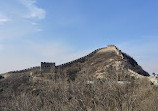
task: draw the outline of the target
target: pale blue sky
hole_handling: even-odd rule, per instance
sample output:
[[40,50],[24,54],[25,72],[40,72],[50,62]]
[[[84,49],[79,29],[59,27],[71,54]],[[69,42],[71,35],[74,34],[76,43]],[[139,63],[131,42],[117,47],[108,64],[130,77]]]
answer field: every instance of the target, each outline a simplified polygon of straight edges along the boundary
[[101,47],[105,47],[109,44],[115,44],[118,48],[135,58],[142,67],[147,71],[151,73],[154,72],[158,73],[158,69],[157,65],[158,61],[157,55],[158,55],[158,9],[158,1],[156,0],[149,1],[149,0],[89,0],[0,0],[0,69],[0,73],[15,70],[27,68],[33,66],[39,66],[41,61],[50,61],[55,62],[58,64],[66,62],[77,58],[87,54],[92,51],[96,49]]

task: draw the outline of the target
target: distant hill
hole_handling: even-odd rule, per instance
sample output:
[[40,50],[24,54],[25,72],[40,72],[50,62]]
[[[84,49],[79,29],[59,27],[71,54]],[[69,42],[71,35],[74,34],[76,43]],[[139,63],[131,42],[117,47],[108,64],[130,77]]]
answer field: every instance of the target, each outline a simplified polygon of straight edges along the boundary
[[[106,110],[117,111],[120,107],[120,111],[123,111],[122,108],[127,108],[126,104],[129,105],[123,98],[128,97],[127,95],[135,97],[135,94],[139,94],[138,97],[142,98],[142,94],[138,93],[142,86],[142,90],[149,87],[148,86],[150,82],[147,80],[143,80],[142,84],[140,79],[150,76],[147,72],[143,70],[133,58],[123,52],[113,45],[108,45],[110,46],[104,48],[100,48],[85,56],[70,62],[56,66],[54,63],[46,63],[41,63],[45,66],[39,66],[17,71],[13,71],[0,75],[0,110],[5,111],[10,111],[8,110],[17,111],[26,111],[30,110],[49,111],[92,111],[89,109],[101,108],[97,110],[103,111]],[[143,96],[145,99],[148,89],[142,92],[140,93],[144,92]],[[124,86],[118,84],[122,84],[120,83],[128,84]],[[138,99],[137,103],[141,103],[139,102],[143,99]],[[105,97],[103,96],[106,95],[105,100],[101,100]],[[42,72],[43,70],[47,70],[47,72]],[[119,101],[124,103],[116,103]],[[130,106],[129,109],[135,107]],[[133,106],[137,104],[132,103]],[[101,110],[102,107],[104,110]],[[149,89],[151,89],[150,85]],[[105,107],[104,105],[108,105]],[[117,104],[123,105],[121,106]],[[95,104],[95,108],[93,107]],[[122,98],[119,100],[117,99]],[[114,104],[112,103],[117,102]],[[137,111],[137,109],[134,110]]]

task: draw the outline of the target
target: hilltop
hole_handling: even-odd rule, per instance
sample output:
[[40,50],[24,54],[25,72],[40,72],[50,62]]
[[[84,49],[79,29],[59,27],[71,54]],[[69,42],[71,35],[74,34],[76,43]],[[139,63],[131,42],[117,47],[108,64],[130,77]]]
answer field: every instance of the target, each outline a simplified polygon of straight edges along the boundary
[[[135,60],[131,57],[117,48],[117,47],[113,45],[109,45],[109,46],[104,48],[100,48],[85,56],[75,60],[71,61],[67,63],[56,66],[55,67],[52,72],[51,71],[49,72],[48,70],[48,73],[57,73],[55,74],[59,73],[59,75],[62,75],[63,73],[67,73],[71,70],[74,70],[73,75],[84,74],[94,73],[93,76],[97,76],[97,75],[100,70],[104,70],[107,74],[108,69],[111,68],[113,69],[111,70],[116,71],[113,73],[117,73],[121,71],[125,71],[125,70],[131,73],[131,70],[139,75],[145,76],[149,76],[149,74],[141,68]],[[34,67],[27,69],[16,71],[12,71],[7,73],[6,75],[8,75],[14,73],[35,73],[41,74],[41,67],[39,66],[35,67]],[[42,62],[46,65],[48,64],[46,62]],[[54,63],[53,63],[54,65],[56,64]],[[90,71],[93,70],[93,72]]]
[[[3,74],[0,78],[0,110],[6,111],[13,110],[11,111],[31,110],[35,110],[46,111],[44,110],[53,111],[91,111],[95,110],[102,111],[108,110],[113,111],[119,110],[120,111],[127,111],[124,109],[129,109],[128,111],[134,110],[136,111],[142,109],[145,103],[141,103],[142,100],[148,102],[148,99],[155,98],[155,97],[149,95],[156,95],[157,92],[153,91],[150,85],[150,81],[146,78],[150,75],[140,67],[135,60],[131,57],[117,48],[115,45],[110,45],[104,48],[100,48],[85,56],[70,62],[56,66],[54,63],[41,62],[41,66],[34,67],[27,69],[17,71],[13,71]],[[148,107],[144,107],[144,111],[148,111]],[[138,97],[135,99],[133,98]]]

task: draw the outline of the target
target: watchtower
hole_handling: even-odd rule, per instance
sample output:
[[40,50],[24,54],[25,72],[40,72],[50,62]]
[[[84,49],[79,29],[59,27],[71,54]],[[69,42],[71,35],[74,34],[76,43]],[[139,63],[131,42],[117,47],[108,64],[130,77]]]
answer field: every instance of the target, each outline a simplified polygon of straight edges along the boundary
[[41,73],[54,73],[55,71],[55,63],[45,62],[41,62],[41,68],[40,69]]

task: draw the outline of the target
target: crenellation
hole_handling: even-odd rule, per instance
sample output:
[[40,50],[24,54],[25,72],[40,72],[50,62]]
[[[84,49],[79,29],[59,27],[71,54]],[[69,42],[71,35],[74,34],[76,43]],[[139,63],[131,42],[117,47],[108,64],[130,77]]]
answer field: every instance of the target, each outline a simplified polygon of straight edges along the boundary
[[66,67],[74,63],[80,62],[84,62],[86,58],[91,56],[95,54],[97,51],[97,50],[101,50],[99,49],[96,50],[85,56],[75,60],[71,61],[70,62],[59,65],[56,67]]
[[[114,45],[108,45],[108,47],[104,48],[99,48],[87,55],[78,59],[65,63],[57,66],[55,66],[55,63],[47,62],[41,62],[40,72],[43,73],[54,73],[57,67],[58,68],[63,68],[71,65],[78,62],[82,62],[81,63],[85,61],[86,59],[87,58],[92,56],[97,53],[106,51],[111,50],[116,52],[118,56],[119,54],[121,56],[122,55],[120,50]],[[30,68],[18,71],[12,71],[12,73],[20,72],[24,72],[29,71],[38,67],[32,67]]]
[[41,66],[40,69],[41,73],[54,73],[56,68],[55,63],[45,62],[41,62]]
[[31,70],[38,69],[40,67],[38,66],[34,67],[33,67],[21,70],[11,71],[7,73],[23,73]]

